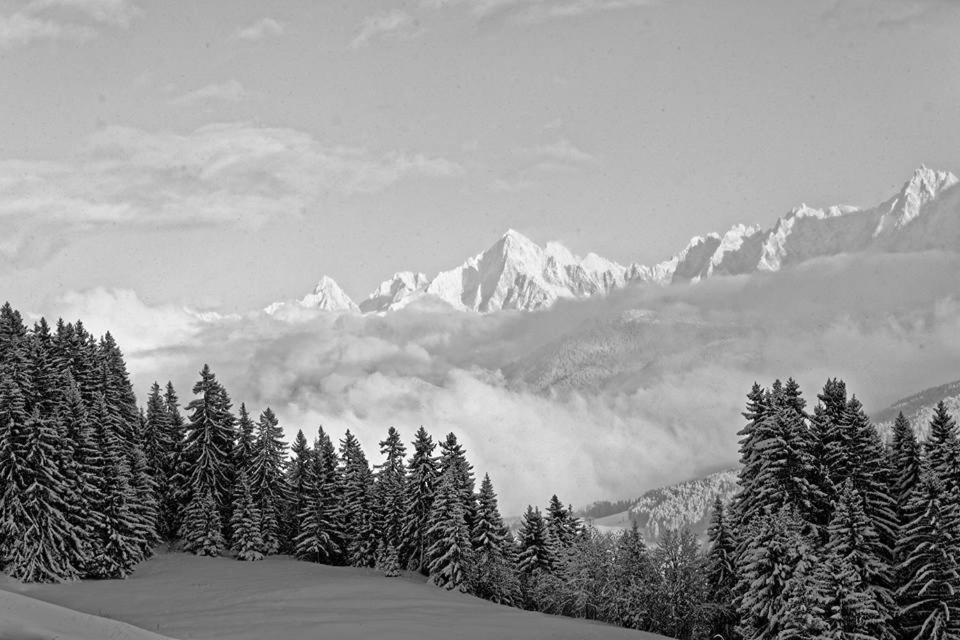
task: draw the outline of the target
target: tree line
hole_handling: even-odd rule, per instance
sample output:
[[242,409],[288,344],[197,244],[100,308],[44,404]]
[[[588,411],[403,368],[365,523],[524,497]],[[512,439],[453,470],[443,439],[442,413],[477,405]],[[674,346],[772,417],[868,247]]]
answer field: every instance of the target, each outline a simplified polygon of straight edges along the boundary
[[800,640],[810,638],[862,640],[936,640],[960,637],[960,440],[955,423],[941,402],[922,444],[902,414],[886,443],[841,380],[828,380],[811,411],[794,380],[750,390],[740,440],[739,491],[730,505],[717,500],[705,548],[689,530],[668,530],[650,547],[636,527],[620,534],[598,532],[553,495],[545,509],[528,507],[515,533],[504,523],[490,476],[477,480],[464,448],[453,432],[437,441],[421,426],[408,448],[392,426],[379,444],[380,463],[371,465],[356,436],[348,430],[336,441],[321,426],[311,444],[300,430],[289,447],[277,417],[269,408],[251,415],[244,403],[235,411],[229,393],[205,365],[184,408],[172,384],[153,384],[143,409],[138,407],[121,350],[109,333],[95,339],[80,322],[48,325],[42,318],[29,329],[8,303],[0,309],[0,568],[18,580],[52,582],[82,578],[124,578],[161,543],[198,555],[230,555],[245,562],[284,552],[304,561],[378,569],[388,577],[406,570],[423,573],[434,584],[516,607],[602,621],[684,639]]

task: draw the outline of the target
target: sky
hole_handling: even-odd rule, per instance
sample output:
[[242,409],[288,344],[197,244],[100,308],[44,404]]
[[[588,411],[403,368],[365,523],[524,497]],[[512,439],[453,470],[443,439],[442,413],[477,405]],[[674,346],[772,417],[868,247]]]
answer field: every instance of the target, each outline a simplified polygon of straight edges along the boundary
[[960,3],[950,0],[456,0],[166,3],[131,0],[0,0],[0,264],[0,290],[19,308],[55,315],[65,296],[99,287],[133,290],[145,302],[238,313],[306,293],[326,273],[359,300],[397,270],[435,272],[455,266],[514,227],[540,243],[558,239],[577,253],[595,252],[621,262],[656,263],[681,249],[690,237],[744,222],[768,225],[798,203],[872,205],[888,197],[918,164],[960,170]]
[[[174,380],[184,402],[203,362],[209,362],[238,405],[275,409],[287,433],[355,430],[371,457],[390,424],[409,439],[421,423],[439,440],[448,430],[459,434],[479,472],[490,471],[508,514],[557,492],[565,502],[634,497],[644,490],[735,464],[743,398],[752,382],[795,375],[810,399],[828,376],[843,376],[873,412],[908,394],[956,378],[960,266],[954,253],[838,256],[777,274],[713,279],[693,287],[630,288],[605,298],[563,303],[537,314],[476,314],[412,307],[383,317],[314,313],[287,322],[255,311],[274,301],[301,297],[327,274],[359,301],[397,270],[438,273],[485,249],[510,227],[541,243],[557,239],[578,254],[593,252],[622,263],[656,263],[683,248],[691,237],[746,222],[768,226],[799,203],[875,205],[893,195],[918,165],[960,171],[960,2],[953,0],[358,0],[176,3],[139,0],[0,0],[0,295],[31,318],[80,318],[95,332],[113,331],[123,349],[141,400],[152,381]],[[610,376],[594,385],[538,388],[539,379],[568,379],[597,352]]]

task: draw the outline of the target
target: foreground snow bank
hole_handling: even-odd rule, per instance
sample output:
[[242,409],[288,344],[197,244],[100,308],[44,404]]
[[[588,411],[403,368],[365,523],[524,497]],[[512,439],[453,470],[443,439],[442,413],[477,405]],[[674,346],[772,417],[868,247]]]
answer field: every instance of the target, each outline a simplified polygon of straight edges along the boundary
[[169,638],[125,623],[80,612],[0,589],[0,638],[7,640],[50,640],[60,638],[69,638],[73,640],[170,640]]
[[[451,593],[429,586],[418,574],[389,579],[374,571],[299,562],[284,556],[270,557],[260,562],[246,563],[227,558],[207,558],[178,553],[161,553],[140,565],[127,580],[88,581],[53,585],[22,585],[0,581],[0,594],[9,589],[74,609],[106,616],[177,638],[249,640],[313,640],[317,638],[356,639],[382,638],[428,640],[435,638],[466,640],[490,638],[580,640],[625,638],[653,640],[659,636],[576,620],[516,610],[457,593]],[[97,638],[126,638],[104,634]]]

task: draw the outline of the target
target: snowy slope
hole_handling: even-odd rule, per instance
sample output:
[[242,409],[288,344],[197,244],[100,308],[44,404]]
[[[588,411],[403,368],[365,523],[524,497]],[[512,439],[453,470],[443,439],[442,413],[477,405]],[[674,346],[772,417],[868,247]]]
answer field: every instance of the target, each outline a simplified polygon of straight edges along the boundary
[[[359,306],[360,311],[377,313],[400,309],[425,296],[441,300],[456,309],[486,313],[502,310],[536,311],[553,305],[557,300],[603,295],[631,283],[666,284],[696,282],[715,276],[777,271],[815,258],[868,251],[905,252],[933,249],[960,250],[960,189],[956,175],[920,166],[895,195],[876,207],[865,209],[844,205],[816,208],[801,203],[767,229],[739,224],[723,233],[712,233],[692,238],[685,248],[670,258],[654,265],[631,264],[624,266],[592,253],[581,259],[559,243],[551,242],[542,247],[517,231],[509,230],[488,249],[430,279],[421,273],[401,272],[386,280]],[[300,301],[277,303],[267,308],[268,313],[295,308],[356,312],[358,308],[331,279],[325,277],[314,292]]]
[[886,436],[890,433],[897,415],[902,412],[911,423],[915,431],[921,438],[925,438],[929,431],[929,423],[933,416],[935,407],[940,401],[944,401],[948,410],[955,420],[960,421],[960,380],[948,383],[927,389],[897,401],[890,406],[872,416],[882,434]]
[[[178,638],[246,640],[313,640],[317,638],[358,639],[383,638],[417,640],[457,638],[464,640],[495,638],[581,640],[616,638],[654,640],[660,636],[605,625],[518,610],[429,586],[419,574],[387,579],[374,570],[334,567],[297,561],[285,556],[272,556],[260,562],[239,562],[230,558],[213,558],[162,552],[139,566],[129,579],[60,584],[19,586],[0,583],[0,589],[23,590],[35,598],[81,611],[95,612]],[[128,637],[103,634],[96,638]]]
[[630,528],[634,520],[647,541],[655,543],[666,529],[691,528],[699,539],[703,540],[712,514],[712,505],[718,495],[725,504],[729,504],[738,489],[736,470],[726,470],[698,479],[683,482],[646,492],[626,511],[594,520],[593,524],[602,530],[617,530]]
[[123,622],[84,613],[8,591],[4,590],[0,584],[0,638],[7,640],[44,640],[60,638],[68,638],[75,640],[170,640],[169,636],[163,636]]

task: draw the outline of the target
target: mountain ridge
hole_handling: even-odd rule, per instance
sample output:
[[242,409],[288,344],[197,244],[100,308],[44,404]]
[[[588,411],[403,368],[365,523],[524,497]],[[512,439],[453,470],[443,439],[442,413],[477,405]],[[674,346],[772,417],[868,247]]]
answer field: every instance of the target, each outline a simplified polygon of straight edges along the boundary
[[713,232],[692,238],[683,249],[668,259],[652,265],[623,265],[590,252],[582,259],[557,242],[548,242],[542,247],[514,229],[509,229],[493,245],[453,268],[429,278],[424,274],[406,271],[396,273],[357,305],[329,276],[323,276],[314,291],[298,301],[276,302],[264,309],[270,314],[297,309],[342,312],[383,313],[398,310],[425,298],[439,300],[457,310],[487,313],[505,310],[535,311],[547,308],[563,299],[579,299],[606,294],[634,283],[664,285],[697,282],[710,277],[772,272],[819,257],[868,251],[899,252],[948,248],[960,251],[960,189],[953,189],[960,181],[952,172],[933,170],[922,164],[894,195],[875,207],[864,209],[843,204],[816,208],[801,204],[779,218],[769,229],[738,223],[723,233]]

